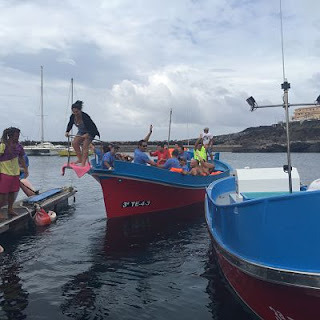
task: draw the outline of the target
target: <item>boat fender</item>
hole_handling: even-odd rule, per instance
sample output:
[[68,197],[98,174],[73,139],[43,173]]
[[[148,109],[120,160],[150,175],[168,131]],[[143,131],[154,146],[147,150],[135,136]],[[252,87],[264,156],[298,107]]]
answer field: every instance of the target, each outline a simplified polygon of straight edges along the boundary
[[49,215],[43,208],[40,208],[36,210],[36,213],[34,218],[35,224],[39,226],[43,226],[51,224],[51,219]]
[[171,168],[170,170],[171,172],[175,172],[182,173],[183,171],[183,169],[181,168]]
[[51,222],[55,222],[57,218],[57,214],[53,211],[50,210],[49,212],[48,210],[48,214],[51,220]]
[[317,179],[312,182],[311,183],[307,189],[307,191],[313,191],[320,190],[320,178],[318,179]]

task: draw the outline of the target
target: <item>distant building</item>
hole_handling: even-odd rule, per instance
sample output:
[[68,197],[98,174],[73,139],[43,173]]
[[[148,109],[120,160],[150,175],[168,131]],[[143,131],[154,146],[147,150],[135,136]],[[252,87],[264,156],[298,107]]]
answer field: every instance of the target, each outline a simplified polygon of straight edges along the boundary
[[293,121],[313,120],[320,120],[320,107],[315,106],[313,107],[298,108],[294,110],[294,115],[292,118]]

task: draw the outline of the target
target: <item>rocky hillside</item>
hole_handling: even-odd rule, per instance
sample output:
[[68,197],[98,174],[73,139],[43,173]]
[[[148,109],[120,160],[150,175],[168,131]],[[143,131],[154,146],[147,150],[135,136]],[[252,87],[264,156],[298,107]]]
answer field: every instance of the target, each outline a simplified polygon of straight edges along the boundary
[[[281,123],[275,125],[255,127],[248,128],[238,133],[216,136],[215,141],[216,148],[223,150],[224,148],[231,149],[227,151],[240,152],[282,152],[286,151],[286,131],[285,124]],[[291,150],[293,152],[320,152],[320,121],[312,120],[314,121],[295,122],[291,122],[289,128],[290,128]]]

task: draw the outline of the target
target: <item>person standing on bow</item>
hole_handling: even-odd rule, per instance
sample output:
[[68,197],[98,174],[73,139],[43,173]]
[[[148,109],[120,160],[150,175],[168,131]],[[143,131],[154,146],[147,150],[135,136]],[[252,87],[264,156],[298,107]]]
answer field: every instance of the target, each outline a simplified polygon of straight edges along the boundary
[[200,135],[202,137],[203,145],[205,148],[207,152],[208,158],[209,156],[212,161],[213,159],[213,135],[209,132],[209,128],[207,127],[205,128],[204,129],[204,133]]
[[8,215],[16,216],[18,214],[14,212],[13,208],[14,198],[15,192],[18,192],[20,187],[20,169],[19,162],[23,169],[25,179],[29,175],[27,167],[24,158],[25,153],[22,146],[19,142],[20,130],[14,127],[11,127],[4,130],[1,138],[0,149],[0,209],[8,200]]
[[[81,166],[85,166],[88,160],[89,146],[96,135],[100,138],[100,134],[95,124],[92,120],[88,114],[82,111],[83,102],[79,100],[72,104],[72,114],[68,123],[66,131],[65,136],[68,137],[73,125],[74,125],[78,128],[78,132],[73,140],[72,145],[75,151],[78,158],[79,159],[75,162],[80,164]],[[80,147],[80,146],[82,146],[82,152]]]

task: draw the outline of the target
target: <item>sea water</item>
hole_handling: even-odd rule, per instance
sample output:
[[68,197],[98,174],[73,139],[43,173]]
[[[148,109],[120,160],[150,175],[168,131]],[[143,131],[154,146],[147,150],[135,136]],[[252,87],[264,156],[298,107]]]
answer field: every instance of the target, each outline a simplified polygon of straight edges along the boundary
[[[206,226],[203,212],[194,212],[191,218],[181,217],[158,220],[150,218],[143,220],[130,219],[123,222],[107,222],[100,184],[91,177],[87,175],[79,180],[72,171],[68,170],[63,178],[60,173],[60,169],[67,159],[58,157],[30,157],[30,180],[37,189],[45,190],[50,188],[73,185],[77,188],[76,201],[71,207],[61,213],[56,223],[44,228],[33,229],[20,235],[1,238],[1,243],[5,248],[5,253],[0,256],[0,319],[178,319],[220,319],[227,320],[256,319],[254,315],[243,305],[228,286],[217,265]],[[286,163],[286,153],[262,154],[220,153],[220,159],[231,164],[234,168],[280,166]],[[302,182],[307,184],[320,176],[320,154],[292,154],[292,165],[298,168]]]

